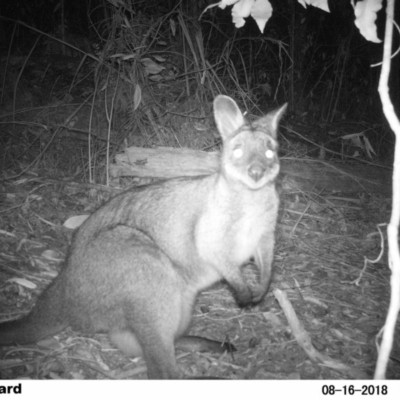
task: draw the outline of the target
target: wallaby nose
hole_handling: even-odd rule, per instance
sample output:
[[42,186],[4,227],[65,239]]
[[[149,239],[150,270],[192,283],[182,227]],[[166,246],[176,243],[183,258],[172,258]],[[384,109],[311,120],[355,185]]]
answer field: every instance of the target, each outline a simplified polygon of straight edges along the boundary
[[265,172],[265,167],[264,167],[260,164],[254,164],[252,165],[251,165],[248,171],[249,176],[256,182],[257,182],[261,179]]

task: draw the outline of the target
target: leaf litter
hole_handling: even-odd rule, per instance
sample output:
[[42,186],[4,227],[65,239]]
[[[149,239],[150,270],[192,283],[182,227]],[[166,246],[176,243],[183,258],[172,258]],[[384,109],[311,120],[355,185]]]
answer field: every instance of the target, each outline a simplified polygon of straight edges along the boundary
[[[325,198],[320,195],[294,195],[283,191],[281,212],[276,236],[275,271],[270,291],[261,303],[251,308],[239,309],[227,285],[220,283],[202,292],[194,308],[192,324],[188,333],[234,344],[237,352],[220,354],[177,351],[177,362],[185,377],[210,376],[223,379],[358,379],[372,378],[377,357],[377,336],[384,323],[389,302],[390,274],[387,264],[387,248],[379,262],[367,266],[359,280],[365,257],[375,259],[381,250],[381,240],[375,224],[388,220],[387,206],[378,207],[387,199],[375,197],[368,200],[353,198]],[[71,239],[72,232],[62,224],[72,216],[91,212],[110,196],[110,191],[85,198],[84,189],[61,181],[44,184],[40,178],[28,179],[18,184],[3,184],[2,191],[8,194],[0,205],[0,321],[6,321],[22,315],[32,307],[38,296],[60,270]],[[109,344],[106,334],[87,335],[67,329],[56,336],[28,346],[5,347],[0,349],[0,376],[4,379],[146,379],[146,366],[141,358],[129,359]],[[400,334],[394,337],[393,350],[387,373],[389,379],[400,379]],[[257,270],[247,266],[243,272],[249,282],[257,282]],[[49,207],[49,198],[58,200]],[[30,197],[33,189],[37,197]]]

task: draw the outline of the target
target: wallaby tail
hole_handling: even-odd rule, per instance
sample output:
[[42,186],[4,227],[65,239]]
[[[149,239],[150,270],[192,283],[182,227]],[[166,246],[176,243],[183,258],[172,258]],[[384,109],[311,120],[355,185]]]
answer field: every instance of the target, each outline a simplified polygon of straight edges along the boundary
[[11,321],[0,324],[0,346],[4,345],[19,344],[34,343],[46,337],[50,336],[59,332],[68,326],[63,310],[63,297],[60,288],[61,279],[56,279],[45,291],[39,298],[37,303],[28,315],[15,321]]

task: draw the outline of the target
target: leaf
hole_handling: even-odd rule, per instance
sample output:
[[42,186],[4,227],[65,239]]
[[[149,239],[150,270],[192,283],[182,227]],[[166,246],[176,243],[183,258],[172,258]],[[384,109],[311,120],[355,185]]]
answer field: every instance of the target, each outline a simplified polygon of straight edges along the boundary
[[78,372],[72,371],[73,372],[70,372],[71,377],[72,375],[72,379],[79,380],[87,379],[85,378],[87,377],[80,372]]
[[44,339],[43,339],[37,342],[37,344],[40,348],[41,347],[52,350],[57,350],[62,349],[62,347],[58,341],[53,337],[48,338]]
[[372,42],[379,43],[382,41],[377,37],[377,28],[375,22],[377,16],[377,12],[381,9],[382,5],[382,0],[363,0],[358,2],[354,6],[354,0],[352,0],[352,5],[353,5],[356,18],[355,20],[355,24],[360,31],[364,38]]
[[330,12],[328,4],[328,0],[298,0],[298,1],[304,8],[308,8],[305,6],[308,5],[318,8],[322,9],[323,11]]
[[106,0],[109,2],[114,5],[114,6],[118,8],[120,6],[125,6],[123,0]]
[[134,97],[133,95],[134,105],[134,112],[137,109],[141,102],[142,97],[141,94],[141,89],[140,85],[137,84],[135,88]]
[[167,60],[163,57],[158,55],[153,55],[154,58],[159,62],[164,62]]
[[59,253],[53,250],[52,250],[49,249],[42,252],[41,257],[49,261],[59,262],[62,260],[59,255]]
[[217,5],[219,8],[224,9],[228,6],[232,5],[238,1],[239,0],[222,0],[221,2],[214,5],[211,5],[206,8],[210,8]]
[[364,134],[365,133],[362,132],[358,133],[349,134],[339,137],[343,140],[351,140],[355,146],[363,148],[364,147],[362,144],[360,137],[364,135]]
[[270,311],[266,312],[263,312],[262,314],[265,319],[265,320],[269,321],[272,325],[276,327],[280,327],[282,324],[280,320],[276,315],[276,314]]
[[272,15],[273,10],[271,5],[269,1],[267,0],[255,0],[254,4],[251,11],[251,16],[253,17],[257,24],[261,32],[263,32],[266,24],[271,17]]
[[373,148],[368,139],[364,134],[364,132],[359,132],[361,133],[357,133],[345,135],[341,137],[341,139],[346,140],[351,140],[352,144],[357,147],[362,149],[366,152],[368,157],[371,159],[373,158],[371,153],[373,153],[376,157],[376,153]]
[[272,92],[272,88],[270,84],[266,83],[264,83],[259,86],[264,94],[268,94],[266,95],[271,96]]
[[122,57],[125,55],[122,53],[115,53],[117,54],[110,55],[109,58],[117,58]]
[[157,74],[161,72],[161,71],[166,68],[162,66],[153,61],[152,59],[148,58],[145,58],[140,60],[140,62],[145,66],[145,70],[147,74]]
[[69,218],[64,222],[63,226],[69,229],[75,229],[79,227],[89,216],[90,215],[81,215],[77,216],[74,216]]
[[126,55],[125,54],[122,58],[122,60],[126,61],[125,60],[135,59],[137,56],[137,54],[136,53],[131,53],[133,54]]
[[160,81],[164,80],[164,77],[160,75],[154,75],[150,77],[149,78],[149,79],[156,82],[160,82]]
[[129,21],[125,15],[124,20],[125,24],[126,25],[122,24],[123,27],[131,28],[130,22]]
[[248,17],[250,15],[251,9],[254,3],[254,0],[240,0],[233,6],[232,11],[232,16],[233,24],[234,22],[236,28],[239,28],[244,26],[245,22],[244,18]]
[[176,34],[176,24],[175,22],[171,17],[170,22],[170,26],[172,33],[173,36],[177,35]]
[[355,147],[358,147],[364,149],[364,146],[361,140],[361,136],[363,136],[363,132],[359,133],[357,133],[345,135],[340,138],[343,140],[350,140]]
[[14,182],[14,185],[19,185],[24,184],[29,180],[26,178],[22,178]]
[[23,278],[12,278],[6,281],[8,282],[12,282],[16,283],[21,286],[25,287],[29,289],[36,289],[37,287],[37,285],[30,281]]
[[371,154],[371,151],[376,157],[376,154],[368,139],[364,134],[363,137],[365,150],[367,154],[367,156],[371,159],[373,158]]

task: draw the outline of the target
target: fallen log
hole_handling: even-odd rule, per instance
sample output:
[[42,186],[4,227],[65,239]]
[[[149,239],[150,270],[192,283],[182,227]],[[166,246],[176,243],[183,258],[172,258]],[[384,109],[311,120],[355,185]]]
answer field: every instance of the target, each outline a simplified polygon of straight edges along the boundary
[[[388,168],[370,164],[324,161],[316,159],[307,159],[281,158],[281,178],[284,191],[300,190],[298,191],[339,192],[348,194],[359,192],[365,192],[369,194],[380,194],[384,196],[391,196],[391,182],[392,172]],[[218,168],[219,152],[208,152],[185,148],[172,148],[168,147],[148,148],[129,147],[115,157],[115,163],[110,166],[110,173],[111,177],[132,176],[144,178],[153,178],[166,179],[181,176],[187,176],[206,175],[212,173]]]

